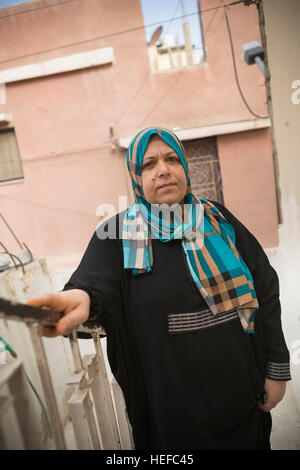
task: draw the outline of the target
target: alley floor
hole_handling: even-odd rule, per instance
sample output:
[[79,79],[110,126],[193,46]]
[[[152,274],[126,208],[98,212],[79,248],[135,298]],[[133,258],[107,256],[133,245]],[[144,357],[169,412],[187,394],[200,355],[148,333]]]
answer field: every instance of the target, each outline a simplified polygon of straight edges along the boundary
[[285,396],[282,402],[278,404],[271,413],[272,415],[273,425],[271,437],[271,442],[272,450],[300,450],[300,414],[296,404],[291,383],[288,382]]

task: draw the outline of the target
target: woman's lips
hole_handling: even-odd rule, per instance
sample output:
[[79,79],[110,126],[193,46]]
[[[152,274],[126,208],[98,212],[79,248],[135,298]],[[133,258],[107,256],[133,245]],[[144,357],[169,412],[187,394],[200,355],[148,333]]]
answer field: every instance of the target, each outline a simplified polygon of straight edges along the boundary
[[174,183],[168,183],[163,185],[159,187],[158,186],[158,190],[161,189],[171,187],[175,185]]

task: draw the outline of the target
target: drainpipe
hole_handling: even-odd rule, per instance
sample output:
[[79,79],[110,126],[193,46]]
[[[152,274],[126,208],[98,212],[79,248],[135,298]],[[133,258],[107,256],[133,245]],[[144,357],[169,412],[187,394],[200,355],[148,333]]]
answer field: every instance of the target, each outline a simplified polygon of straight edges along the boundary
[[258,9],[260,30],[261,34],[262,44],[264,51],[265,78],[267,94],[267,100],[268,110],[270,118],[271,124],[271,135],[273,154],[273,163],[275,184],[277,213],[278,224],[282,224],[283,220],[281,202],[281,193],[279,183],[279,173],[278,158],[274,127],[273,110],[271,93],[270,76],[270,71],[268,62],[267,41],[265,29],[265,20],[263,8],[263,0],[258,0]]

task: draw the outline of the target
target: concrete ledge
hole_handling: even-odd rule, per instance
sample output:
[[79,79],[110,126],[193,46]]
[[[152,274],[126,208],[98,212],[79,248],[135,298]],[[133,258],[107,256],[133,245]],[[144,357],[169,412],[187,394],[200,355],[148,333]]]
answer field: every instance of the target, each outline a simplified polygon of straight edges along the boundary
[[[208,126],[204,126],[196,128],[189,128],[185,129],[179,128],[174,128],[172,129],[179,139],[183,141],[186,140],[198,139],[218,135],[222,135],[227,134],[270,127],[271,123],[269,118],[264,119],[254,119],[242,121],[223,123]],[[128,148],[131,141],[134,136],[128,136],[120,139],[120,144],[122,148]]]
[[0,123],[2,124],[6,124],[12,121],[12,114],[0,113]]
[[8,69],[0,71],[0,82],[4,83],[8,83],[40,77],[72,71],[112,63],[114,62],[114,51],[112,47],[107,47],[86,52],[74,54],[49,60],[23,66]]

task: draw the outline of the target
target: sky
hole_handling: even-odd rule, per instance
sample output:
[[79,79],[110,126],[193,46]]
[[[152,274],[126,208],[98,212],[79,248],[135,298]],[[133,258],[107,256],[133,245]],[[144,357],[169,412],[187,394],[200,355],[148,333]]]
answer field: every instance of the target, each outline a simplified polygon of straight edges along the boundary
[[9,6],[18,4],[33,1],[31,0],[0,0],[0,8]]
[[[174,18],[182,15],[183,14],[180,0],[141,0],[144,20],[145,25],[158,22],[158,24],[152,27],[145,28],[146,40],[149,42],[153,33],[160,24],[160,21]],[[199,17],[198,15],[193,15],[185,18],[168,22],[163,24],[162,38],[166,34],[173,34],[176,43],[180,44],[184,44],[183,27],[183,21],[188,21],[190,25],[191,39],[192,43],[198,48],[201,48],[202,44]],[[197,0],[184,0],[184,14],[186,15],[198,12],[198,4]]]

